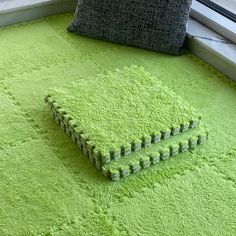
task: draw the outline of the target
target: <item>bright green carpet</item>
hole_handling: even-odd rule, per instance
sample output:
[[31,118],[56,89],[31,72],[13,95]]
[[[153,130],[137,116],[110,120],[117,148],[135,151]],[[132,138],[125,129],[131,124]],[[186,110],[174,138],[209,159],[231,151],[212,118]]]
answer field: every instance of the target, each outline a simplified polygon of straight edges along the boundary
[[[88,39],[67,33],[65,29],[72,18],[72,14],[67,14],[0,30],[0,148],[0,197],[0,235],[236,235],[236,171],[236,84],[232,82],[191,54],[175,57]],[[186,100],[202,114],[209,128],[210,138],[206,145],[161,163],[116,183],[111,182],[100,174],[49,116],[47,106],[42,99],[49,88],[75,81],[79,78],[85,78],[132,65],[141,66]]]
[[[205,143],[208,135],[206,130],[202,128],[199,130],[201,115],[184,100],[167,87],[162,84],[157,78],[144,70],[144,68],[133,65],[133,66],[114,70],[116,71],[97,75],[96,77],[80,78],[73,82],[50,89],[48,93],[45,97],[45,102],[49,105],[52,117],[55,121],[68,135],[72,140],[104,175],[114,180],[118,180],[123,177],[127,176],[131,173],[136,173],[142,169],[148,168],[152,164],[156,164],[160,161],[194,148],[199,144]],[[117,160],[129,156],[117,166]],[[129,155],[132,153],[137,152],[137,155]]]
[[182,124],[189,124],[191,120],[198,120],[199,115],[191,106],[165,86],[163,86],[157,78],[148,74],[144,69],[136,66],[110,72],[108,71],[106,75],[101,74],[96,77],[83,78],[73,83],[69,83],[65,85],[49,90],[50,99],[56,102],[63,111],[74,120],[77,120],[79,128],[96,147],[100,151],[105,155],[112,149],[117,149],[136,140],[141,140],[149,137],[153,134],[171,132],[172,126],[176,128]]

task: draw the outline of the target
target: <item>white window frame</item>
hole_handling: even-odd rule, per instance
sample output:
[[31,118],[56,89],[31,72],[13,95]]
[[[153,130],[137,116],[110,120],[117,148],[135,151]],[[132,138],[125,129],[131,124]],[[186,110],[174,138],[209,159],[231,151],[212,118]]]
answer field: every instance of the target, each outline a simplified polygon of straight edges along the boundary
[[208,7],[201,3],[196,0],[194,0],[192,6],[191,13],[191,17],[192,17],[205,25],[216,32],[235,43],[236,43],[236,23],[224,16]]
[[231,79],[236,81],[236,23],[224,16],[201,3],[196,0],[193,0],[192,7],[190,15],[191,16],[190,20],[188,24],[187,37],[186,44],[189,50],[224,74]]

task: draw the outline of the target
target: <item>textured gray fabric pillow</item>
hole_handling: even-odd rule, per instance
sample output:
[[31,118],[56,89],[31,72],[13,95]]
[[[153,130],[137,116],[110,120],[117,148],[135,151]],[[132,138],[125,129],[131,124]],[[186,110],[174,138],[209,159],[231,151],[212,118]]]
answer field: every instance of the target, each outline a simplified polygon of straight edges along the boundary
[[143,48],[172,54],[181,54],[186,32],[186,25],[189,15],[191,0],[79,0],[74,19],[74,20],[67,29],[78,34],[90,37]]

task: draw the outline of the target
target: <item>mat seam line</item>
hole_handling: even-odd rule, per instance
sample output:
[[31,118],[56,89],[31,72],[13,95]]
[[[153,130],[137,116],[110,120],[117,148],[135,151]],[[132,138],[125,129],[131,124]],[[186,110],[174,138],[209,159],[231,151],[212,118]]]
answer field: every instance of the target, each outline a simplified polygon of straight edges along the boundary
[[[57,35],[74,49],[76,50],[77,48],[73,45],[75,44],[71,44],[66,37],[65,37],[52,26],[51,25],[47,23],[47,25],[53,29]],[[87,55],[83,49],[82,48],[81,53],[85,54],[83,55],[89,57],[100,53],[100,52],[88,54]],[[107,49],[104,51],[107,52],[111,50],[115,50],[120,48],[113,47],[115,48]],[[123,45],[115,44],[117,46],[121,48],[122,46]],[[97,39],[92,39],[95,40]],[[113,42],[108,42],[111,43]],[[70,31],[69,33],[71,33]],[[77,36],[79,36],[78,34]]]
[[1,145],[0,150],[4,150],[16,147],[20,145],[32,143],[30,142],[34,141],[32,142],[36,141],[40,141],[41,139],[37,137],[33,138],[29,138],[21,140],[18,140],[14,142],[9,142]]
[[236,181],[235,181],[230,177],[223,172],[224,171],[219,170],[219,168],[215,166],[211,166],[214,172],[218,174],[220,178],[227,182],[231,182],[229,183],[233,184],[234,189],[236,189]]
[[[14,77],[14,73],[9,75],[14,79],[19,78],[21,76],[23,76],[27,74],[38,72],[42,71],[46,69],[49,69],[55,66],[59,66],[64,64],[64,65],[66,64],[73,63],[80,59],[83,59],[82,55],[80,58],[80,56],[77,58],[78,57],[74,58],[74,57],[70,59],[71,60],[64,62],[66,61],[64,61],[53,63],[48,66],[44,65],[42,65],[36,69],[37,68],[32,69],[29,71],[24,71],[21,73],[17,73],[16,77],[15,75]],[[7,81],[7,79],[2,78],[3,81]]]
[[[174,174],[158,182],[158,184],[162,185],[166,183],[166,181],[168,181],[172,179],[177,179],[182,177],[190,173],[196,172],[196,171],[200,170],[205,167],[208,167],[218,174],[217,175],[226,181],[230,181],[234,186],[232,187],[236,188],[236,182],[229,177],[223,173],[217,171],[216,169],[218,169],[217,166],[215,166],[216,161],[219,161],[216,159],[215,161],[211,162],[211,158],[207,160],[205,160],[197,165],[193,166],[193,168],[184,169],[186,170],[181,174]],[[151,189],[155,188],[155,183],[151,183],[150,186],[144,187],[140,189],[133,192],[131,193],[133,194],[137,194],[138,197],[144,191],[146,191],[146,189]],[[126,201],[126,199],[132,199],[132,197],[125,196],[122,200],[121,202],[118,198],[119,197],[113,197],[116,199],[118,203]],[[223,176],[222,178],[222,174],[226,177],[224,178]],[[222,153],[222,154],[226,155],[228,154]],[[229,178],[231,179],[228,179]]]
[[[22,117],[26,120],[33,129],[39,136],[38,140],[43,142],[48,148],[52,148],[52,152],[54,153],[57,158],[61,160],[61,159],[55,151],[54,148],[47,143],[48,136],[48,132],[47,131],[41,132],[39,131],[41,130],[39,126],[35,120],[26,112],[24,108],[22,108],[20,104],[14,96],[10,91],[5,85],[2,81],[0,81],[0,85],[1,83],[4,87],[6,94],[12,103],[12,104],[18,108],[20,112]],[[84,191],[86,188],[83,183],[79,185]],[[85,195],[89,197],[92,201],[93,198],[85,191]],[[66,168],[65,164],[62,161],[62,165]],[[82,180],[84,179],[79,179]]]
[[38,131],[40,129],[38,125],[29,114],[25,111],[17,100],[16,98],[2,81],[0,82],[4,87],[4,91],[5,93],[8,97],[14,106],[16,106],[19,110],[21,115],[30,125],[37,133],[41,135],[42,133]]
[[[68,228],[73,228],[73,224],[70,222],[62,222],[60,223],[55,225],[51,225],[48,231],[43,231],[36,232],[36,235],[47,235],[49,232],[54,234],[55,233],[62,232],[60,231],[64,232],[64,230],[62,230],[59,228],[60,226],[65,224],[67,227]],[[110,220],[112,219],[112,222],[110,223],[106,223],[110,226],[112,226],[118,231],[120,231],[119,226],[123,231],[124,229],[127,236],[131,235],[130,234],[129,231],[127,231],[126,227],[124,227],[120,224],[118,220],[113,220],[112,217],[108,216],[108,213],[104,213],[104,209],[101,207],[97,205],[95,206],[100,208],[99,209],[102,211],[102,215],[107,219]],[[97,213],[95,214],[99,217],[101,214],[101,213],[97,214]],[[56,227],[56,229],[54,230],[51,228]],[[112,223],[117,223],[115,224]],[[118,224],[118,226],[116,225],[117,224]]]
[[[193,167],[195,168],[193,169],[184,169],[186,170],[182,172],[184,173],[179,174],[181,173],[171,175],[160,181],[155,183],[151,183],[150,186],[144,187],[140,189],[133,192],[132,191],[132,195],[136,195],[138,196],[142,194],[147,190],[150,190],[155,189],[156,185],[155,187],[156,184],[160,185],[164,185],[167,181],[172,180],[176,180],[185,176],[190,173],[193,173],[205,167],[205,166],[209,166],[209,163],[206,162],[201,164]],[[118,201],[117,202],[117,203],[121,203],[127,200],[127,199],[131,199],[134,197],[130,197],[126,196],[122,199],[122,201],[116,199],[118,199],[118,197],[116,197],[114,198]]]

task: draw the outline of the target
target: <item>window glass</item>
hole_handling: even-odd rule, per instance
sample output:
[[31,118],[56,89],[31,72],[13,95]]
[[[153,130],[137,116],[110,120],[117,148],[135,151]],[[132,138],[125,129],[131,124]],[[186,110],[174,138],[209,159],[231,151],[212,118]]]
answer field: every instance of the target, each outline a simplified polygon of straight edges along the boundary
[[233,13],[234,14],[236,14],[236,0],[212,0],[210,1],[220,6]]
[[223,15],[226,17],[227,17],[235,22],[236,22],[236,0],[198,0],[198,1],[214,10]]

